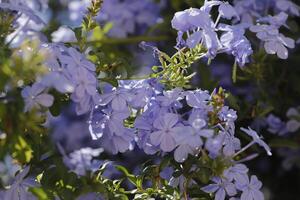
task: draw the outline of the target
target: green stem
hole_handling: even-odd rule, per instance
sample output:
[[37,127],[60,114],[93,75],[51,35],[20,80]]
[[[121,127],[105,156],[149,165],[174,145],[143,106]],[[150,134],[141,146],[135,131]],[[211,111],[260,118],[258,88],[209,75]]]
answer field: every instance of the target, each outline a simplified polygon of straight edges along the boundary
[[237,63],[235,62],[233,66],[232,77],[233,83],[236,83],[237,77]]

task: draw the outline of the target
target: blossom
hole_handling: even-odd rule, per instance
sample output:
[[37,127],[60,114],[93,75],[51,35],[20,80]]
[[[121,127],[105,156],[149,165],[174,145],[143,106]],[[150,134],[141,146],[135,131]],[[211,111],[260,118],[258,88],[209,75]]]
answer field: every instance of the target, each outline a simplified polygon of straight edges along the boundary
[[278,135],[283,135],[287,133],[287,129],[286,124],[282,121],[281,120],[281,119],[277,117],[272,114],[270,114],[267,118],[266,120],[268,124],[269,128],[268,126],[268,131],[270,131],[270,132],[275,134],[278,133]]
[[226,127],[234,127],[234,123],[237,118],[237,115],[235,110],[231,109],[227,106],[223,106],[225,107],[222,107],[220,111],[218,112],[218,116],[221,121],[226,123]]
[[299,6],[292,2],[288,0],[277,0],[276,3],[276,7],[280,10],[282,11],[291,13],[293,15],[298,16],[300,15],[299,10],[300,10]]
[[43,24],[45,23],[40,17],[35,14],[33,10],[26,5],[25,4],[21,4],[5,3],[1,3],[0,1],[0,8],[4,9],[8,9],[17,11],[23,13],[29,17],[29,19],[33,21],[38,24]]
[[1,180],[4,185],[6,185],[10,183],[12,181],[14,176],[16,172],[20,170],[20,166],[16,164],[13,162],[13,158],[9,155],[6,155],[4,158],[4,160],[0,162],[0,168]]
[[155,153],[159,150],[159,148],[151,143],[150,136],[154,129],[153,124],[154,119],[150,116],[144,115],[137,117],[134,123],[134,127],[136,128],[138,132],[137,138],[137,144],[140,148],[144,150],[144,152],[151,155]]
[[[179,45],[183,39],[181,33],[187,32],[188,37],[186,43],[189,48],[193,48],[199,43],[203,44],[208,50],[207,55],[209,57],[215,57],[216,54],[221,45],[219,40],[217,34],[214,29],[214,24],[210,17],[209,13],[206,12],[200,9],[192,8],[182,11],[175,14],[172,20],[172,27],[179,32],[177,40]],[[188,33],[192,30],[192,34]]]
[[66,50],[66,53],[68,53],[68,55],[61,55],[61,61],[62,63],[67,65],[71,67],[83,67],[90,71],[95,71],[95,65],[91,62],[86,59],[83,55],[74,48],[72,47],[71,47]]
[[209,138],[213,136],[214,131],[209,129],[205,129],[206,123],[203,119],[199,118],[195,118],[195,116],[191,116],[189,119],[189,122],[191,126],[179,126],[177,129],[177,134],[175,138],[176,142],[178,145],[174,153],[174,157],[177,162],[182,162],[186,160],[188,156],[188,154],[194,155],[201,147],[202,149],[203,142],[201,138],[201,136],[207,138]]
[[278,57],[282,59],[287,59],[288,57],[288,51],[286,47],[290,48],[294,48],[295,46],[295,41],[289,37],[285,37],[283,34],[279,33],[279,30],[280,26],[284,25],[287,18],[287,16],[285,13],[281,13],[275,16],[271,16],[264,18],[261,19],[262,22],[268,22],[269,24],[270,25],[262,24],[255,25],[250,27],[250,30],[255,33],[258,38],[264,42],[264,47],[267,53],[270,54],[277,54]]
[[237,17],[235,18],[239,19],[239,16],[235,9],[227,2],[221,2],[221,3],[218,9],[220,16],[224,17],[225,18],[230,20],[231,19],[234,17]]
[[226,196],[226,194],[229,196],[233,196],[237,194],[237,192],[234,184],[231,182],[225,179],[222,179],[218,177],[213,177],[212,180],[214,183],[207,186],[201,188],[201,190],[202,190],[207,193],[215,193],[215,200],[224,200]]
[[235,180],[238,183],[245,183],[247,181],[248,177],[247,172],[248,174],[249,169],[243,164],[236,164],[227,169],[223,172],[224,176],[229,180],[227,181],[231,181]]
[[248,129],[242,128],[241,129],[243,132],[252,137],[254,143],[256,143],[265,149],[265,150],[270,157],[272,155],[270,147],[261,139],[256,132],[257,131],[252,130],[249,126]]
[[223,146],[224,141],[225,137],[225,135],[221,133],[214,137],[208,138],[205,144],[205,149],[208,150],[209,154],[210,157],[214,159],[215,158],[220,155],[221,152],[220,152]]
[[156,99],[161,105],[161,106],[165,107],[174,106],[175,108],[179,108],[182,107],[182,104],[178,101],[183,99],[182,90],[178,88],[175,88],[175,89],[167,91],[163,91],[163,95],[161,96],[157,96]]
[[122,132],[117,133],[113,133],[110,129],[106,127],[104,130],[104,132],[103,136],[100,141],[104,148],[109,152],[113,154],[122,153],[126,152],[128,150],[132,150],[134,147],[134,133],[132,129],[124,128]]
[[[162,20],[160,17],[160,5],[151,0],[146,0],[142,1],[138,0],[127,0],[123,1],[119,0],[109,0],[104,2],[100,11],[96,18],[98,22],[102,24],[103,22],[110,23],[114,26],[109,30],[108,35],[112,37],[124,38],[130,34],[142,34],[146,31],[148,27],[156,24],[161,22]],[[116,9],[120,12],[115,12]]]
[[299,113],[298,109],[294,108],[291,108],[287,111],[286,116],[291,119],[286,123],[286,128],[287,126],[288,131],[292,132],[296,132],[300,127],[300,123],[298,119],[298,116],[300,116],[300,111]]
[[38,185],[33,179],[29,177],[25,178],[28,175],[30,168],[31,167],[27,166],[18,174],[16,176],[13,183],[9,188],[9,189],[4,192],[4,199],[19,200],[31,200],[36,199],[32,194],[27,191],[28,187],[35,187]]
[[220,40],[225,49],[225,51],[230,53],[234,56],[235,56],[236,61],[241,67],[245,65],[245,63],[249,62],[249,58],[248,58],[253,52],[251,45],[248,39],[244,36],[245,32],[245,28],[249,27],[248,26],[247,24],[241,24],[232,26],[223,24],[220,24],[218,27],[219,30],[226,31],[221,37]]
[[76,42],[77,40],[75,34],[70,28],[63,26],[62,26],[57,30],[51,34],[52,38],[52,41],[55,42]]
[[207,107],[207,104],[210,99],[210,94],[209,96],[208,91],[203,91],[199,89],[198,90],[190,91],[185,92],[187,104],[192,107],[202,109]]
[[241,198],[241,200],[262,200],[264,199],[264,195],[263,194],[260,190],[261,186],[262,188],[262,183],[259,181],[255,175],[252,175],[250,181],[248,177],[247,176],[246,182],[242,183],[243,184],[237,183],[236,185],[237,189],[241,191],[242,191]]
[[176,141],[175,139],[177,134],[178,128],[176,125],[177,124],[179,120],[178,115],[171,113],[166,113],[165,115],[160,117],[155,120],[153,126],[158,130],[151,133],[150,138],[151,142],[155,145],[159,145],[162,151],[167,152],[169,152],[173,150],[176,146]]
[[42,107],[40,106],[46,107],[50,107],[53,103],[54,99],[53,96],[45,93],[43,93],[45,87],[39,83],[36,83],[31,86],[27,86],[22,90],[21,94],[24,99],[25,103],[25,109],[24,107],[25,112],[26,112],[34,108],[40,109]]
[[241,144],[239,139],[235,137],[231,134],[226,133],[225,136],[224,140],[224,144],[223,151],[224,155],[228,156],[232,156],[237,150],[241,149]]
[[119,88],[120,89],[114,88],[111,92],[103,94],[101,94],[100,99],[99,105],[101,105],[103,106],[108,104],[111,103],[111,106],[113,110],[119,111],[126,110],[128,107],[127,101],[128,102],[132,99],[132,95],[125,89]]
[[69,167],[70,170],[74,171],[77,175],[82,176],[84,176],[88,170],[89,171],[94,172],[99,169],[103,162],[98,160],[93,160],[94,157],[98,157],[103,151],[102,147],[98,149],[93,149],[88,147],[86,148],[82,148],[73,152],[68,155],[64,155],[63,159],[65,164]]

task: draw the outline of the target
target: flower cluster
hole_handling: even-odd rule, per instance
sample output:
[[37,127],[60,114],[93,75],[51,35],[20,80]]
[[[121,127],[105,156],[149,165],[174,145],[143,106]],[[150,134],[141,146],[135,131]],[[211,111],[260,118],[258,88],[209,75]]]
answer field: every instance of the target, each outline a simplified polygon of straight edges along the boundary
[[22,44],[25,39],[33,39],[37,38],[43,41],[47,40],[40,32],[45,26],[45,24],[48,20],[49,16],[46,11],[48,7],[48,0],[31,0],[33,1],[27,0],[11,0],[8,2],[4,1],[0,1],[0,8],[18,12],[18,14],[14,22],[13,26],[15,27],[15,31],[7,36],[7,42],[11,44],[11,46],[16,47]]
[[223,177],[213,177],[211,181],[214,183],[209,185],[201,188],[204,192],[211,193],[215,193],[215,200],[224,200],[227,195],[231,199],[240,199],[236,196],[239,195],[241,200],[263,200],[265,195],[260,191],[262,184],[254,174],[249,178],[247,174],[248,173],[248,169],[245,165],[241,164],[236,164],[229,168],[224,171]]
[[[286,26],[286,22],[288,15],[284,12],[279,13],[278,15],[265,17],[259,17],[253,13],[252,14],[253,9],[250,9],[246,12],[244,12],[245,7],[258,3],[255,0],[250,2],[246,1],[236,1],[236,6],[231,6],[229,3],[220,1],[205,1],[204,5],[200,8],[192,8],[175,13],[172,23],[172,27],[178,31],[177,43],[177,47],[181,48],[185,46],[190,48],[194,48],[198,45],[204,46],[207,50],[206,57],[213,58],[219,53],[225,53],[232,54],[235,58],[235,62],[239,64],[242,67],[249,62],[249,58],[253,53],[252,45],[245,35],[246,30],[249,29],[253,32],[257,33],[257,37],[264,42],[265,51],[269,54],[277,54],[279,58],[284,59],[288,58],[288,51],[285,47],[292,48],[296,47],[293,39],[286,37],[278,31],[281,26]],[[211,16],[211,11],[214,6],[218,6],[218,16],[214,22]],[[220,19],[231,20],[233,24],[228,24],[220,23]],[[245,19],[250,17],[252,19],[255,15],[257,24],[253,24],[253,22]],[[289,11],[286,7],[283,11]],[[248,13],[247,17],[243,16]],[[220,37],[218,36],[222,33]]]
[[[91,134],[94,139],[102,140],[105,150],[109,151],[115,154],[132,148],[136,137],[136,142],[139,148],[146,153],[151,155],[161,151],[162,155],[167,153],[174,152],[174,159],[180,163],[185,162],[189,156],[198,156],[202,151],[206,151],[211,159],[216,159],[221,157],[226,158],[231,162],[233,162],[232,158],[243,152],[254,144],[257,144],[263,147],[269,155],[272,155],[269,147],[257,134],[254,130],[242,128],[241,130],[252,138],[252,142],[242,148],[240,141],[235,135],[235,125],[234,123],[237,118],[236,112],[228,107],[221,104],[217,104],[219,98],[218,93],[214,92],[210,95],[207,91],[197,90],[185,91],[179,88],[171,90],[164,90],[162,86],[155,81],[151,80],[146,80],[142,81],[130,81],[120,82],[120,86],[117,88],[108,87],[100,97],[100,101],[91,114],[90,127]],[[240,186],[240,188],[246,188],[246,185]],[[252,184],[248,181],[243,184]],[[239,189],[243,191],[247,189]]]
[[50,45],[43,47],[49,52],[49,56],[45,62],[45,65],[48,69],[48,73],[42,77],[39,77],[38,82],[34,83],[32,87],[27,86],[22,93],[26,104],[25,109],[26,111],[34,107],[38,107],[41,105],[47,107],[51,106],[53,102],[53,96],[43,93],[44,90],[51,88],[55,88],[58,92],[63,93],[71,94],[70,98],[76,103],[76,112],[79,116],[90,111],[98,97],[97,84],[97,80],[95,74],[95,65],[86,59],[85,56],[72,47],[68,48],[60,45]]
[[[248,92],[235,90],[227,78],[227,71],[211,72],[217,77],[234,93],[246,96],[245,102],[250,108],[240,108],[234,97],[227,102],[228,93],[221,88],[211,91],[203,90],[190,84],[190,80],[196,73],[192,66],[198,60],[204,57],[208,58],[208,63],[219,54],[224,53],[234,56],[236,73],[238,64],[246,74],[251,72],[244,68],[255,51],[255,46],[264,47],[267,54],[275,54],[282,59],[288,59],[288,49],[295,48],[295,41],[281,33],[283,28],[289,29],[287,21],[290,16],[300,16],[298,6],[287,0],[235,0],[232,5],[227,2],[216,0],[206,0],[201,8],[191,8],[174,14],[171,25],[177,32],[176,52],[171,56],[144,42],[144,47],[150,47],[162,66],[154,66],[152,75],[140,78],[131,78],[116,74],[114,70],[123,64],[115,61],[118,54],[111,53],[109,45],[102,45],[101,41],[90,41],[89,38],[96,26],[107,22],[113,25],[107,35],[122,38],[136,34],[144,34],[147,28],[160,22],[160,4],[153,0],[105,0],[100,10],[101,1],[78,0],[69,2],[61,0],[69,9],[68,15],[77,27],[83,19],[81,27],[72,29],[61,26],[54,34],[50,28],[45,30],[45,34],[52,37],[53,44],[41,37],[40,31],[45,25],[39,15],[32,12],[47,10],[48,0],[35,0],[33,4],[27,4],[28,0],[8,1],[0,1],[0,10],[12,10],[16,20],[13,25],[16,32],[6,38],[8,47],[17,45],[33,31],[39,38],[38,52],[46,57],[41,62],[41,73],[21,81],[16,90],[21,92],[24,102],[24,113],[16,118],[23,123],[28,115],[29,125],[17,126],[16,137],[11,139],[10,133],[5,135],[15,143],[9,147],[13,157],[20,158],[20,163],[27,167],[22,170],[4,193],[6,199],[35,199],[28,190],[31,186],[35,188],[32,193],[51,194],[53,198],[62,194],[62,199],[67,199],[70,193],[75,191],[79,199],[103,199],[97,192],[111,200],[118,196],[135,195],[134,199],[149,199],[154,197],[169,199],[192,199],[194,194],[189,192],[197,187],[197,196],[210,195],[216,200],[230,199],[253,200],[263,200],[262,184],[243,163],[257,157],[257,153],[251,153],[251,147],[258,146],[271,156],[271,149],[260,134],[251,128],[242,128],[257,114],[262,117],[268,110],[259,115],[259,105],[252,105],[248,99],[255,98],[251,82],[246,89]],[[132,175],[124,166],[117,166],[113,169],[123,174],[136,188],[132,191],[122,188],[126,183],[123,178],[112,180],[108,179],[103,175],[106,165],[103,158],[126,165],[118,159],[129,158],[130,150],[140,162],[140,156],[153,159],[139,170],[139,166],[133,169],[142,171],[140,175]],[[285,136],[300,129],[300,108],[291,108],[287,113],[288,123],[271,114],[265,120],[268,131],[279,136]],[[0,173],[15,174],[17,166],[12,166],[10,157],[7,157],[4,163],[0,163]],[[63,170],[77,176],[45,181],[51,169],[59,175]],[[58,159],[56,152],[48,146],[40,148],[44,139],[52,138],[62,156]],[[0,119],[0,129],[12,132],[14,120],[10,119],[3,127]],[[12,104],[17,108],[7,109],[3,106],[4,113],[23,109],[23,101]],[[12,61],[4,64],[3,74],[14,74],[10,70]],[[109,42],[130,42],[138,38],[122,39],[109,38]],[[67,104],[75,107],[69,116],[61,107]],[[17,48],[16,53],[22,60],[27,54]],[[78,190],[86,183],[96,184],[88,189]],[[258,46],[252,39],[249,30],[260,40]],[[30,170],[28,164],[33,166],[37,163],[45,164]],[[10,182],[11,177],[2,176],[3,182]],[[253,70],[261,70],[259,61]],[[50,131],[50,136],[41,134],[42,131]],[[56,108],[60,109],[59,115],[55,117],[51,114],[57,114]],[[31,174],[35,174],[36,180],[31,181]],[[2,56],[12,52],[0,51]],[[36,136],[29,137],[30,132],[36,132]],[[75,184],[71,183],[69,179],[76,178]],[[46,123],[41,121],[46,115]],[[143,189],[151,184],[150,189]],[[267,12],[274,15],[265,16]],[[81,195],[87,191],[92,193]],[[19,132],[27,133],[20,136]],[[206,87],[212,89],[215,85]],[[106,59],[113,62],[106,63]],[[238,121],[238,115],[242,120]]]
[[268,128],[268,131],[274,134],[276,134],[280,136],[283,136],[289,133],[291,133],[295,132],[300,129],[300,124],[299,119],[300,113],[298,108],[294,108],[292,107],[287,111],[286,115],[289,120],[287,122],[283,122],[280,118],[275,116],[276,115],[270,114],[266,119],[267,124]]
[[[96,20],[100,22],[98,23],[108,22],[112,23],[113,27],[109,32],[109,36],[123,38],[131,34],[140,34],[144,33],[147,28],[161,22],[162,20],[160,17],[160,11],[161,5],[157,4],[152,0],[146,0],[142,1],[138,0],[133,0],[129,1],[127,0],[123,1],[119,0],[111,0],[107,1],[104,1],[102,8],[99,13]],[[115,12],[116,9],[119,12]]]

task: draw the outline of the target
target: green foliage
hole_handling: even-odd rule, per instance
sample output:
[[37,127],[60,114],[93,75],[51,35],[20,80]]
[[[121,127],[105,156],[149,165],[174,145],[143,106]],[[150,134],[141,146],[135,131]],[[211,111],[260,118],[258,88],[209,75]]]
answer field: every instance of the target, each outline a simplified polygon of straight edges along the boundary
[[199,45],[193,49],[183,48],[178,51],[170,58],[167,54],[160,51],[157,52],[161,65],[161,67],[155,66],[153,68],[154,73],[150,76],[161,79],[161,82],[168,88],[174,88],[178,87],[185,88],[190,88],[190,79],[196,74],[191,72],[190,66],[205,55],[205,49],[200,45]]

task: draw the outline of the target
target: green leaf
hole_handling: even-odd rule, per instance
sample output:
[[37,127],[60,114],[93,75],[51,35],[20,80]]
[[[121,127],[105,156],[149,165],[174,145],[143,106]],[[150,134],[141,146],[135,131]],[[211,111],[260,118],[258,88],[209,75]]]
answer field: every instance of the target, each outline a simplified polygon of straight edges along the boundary
[[114,167],[121,172],[127,177],[130,182],[136,186],[139,184],[137,183],[138,181],[137,177],[135,177],[135,175],[129,173],[128,170],[124,167],[120,165],[118,165]]

